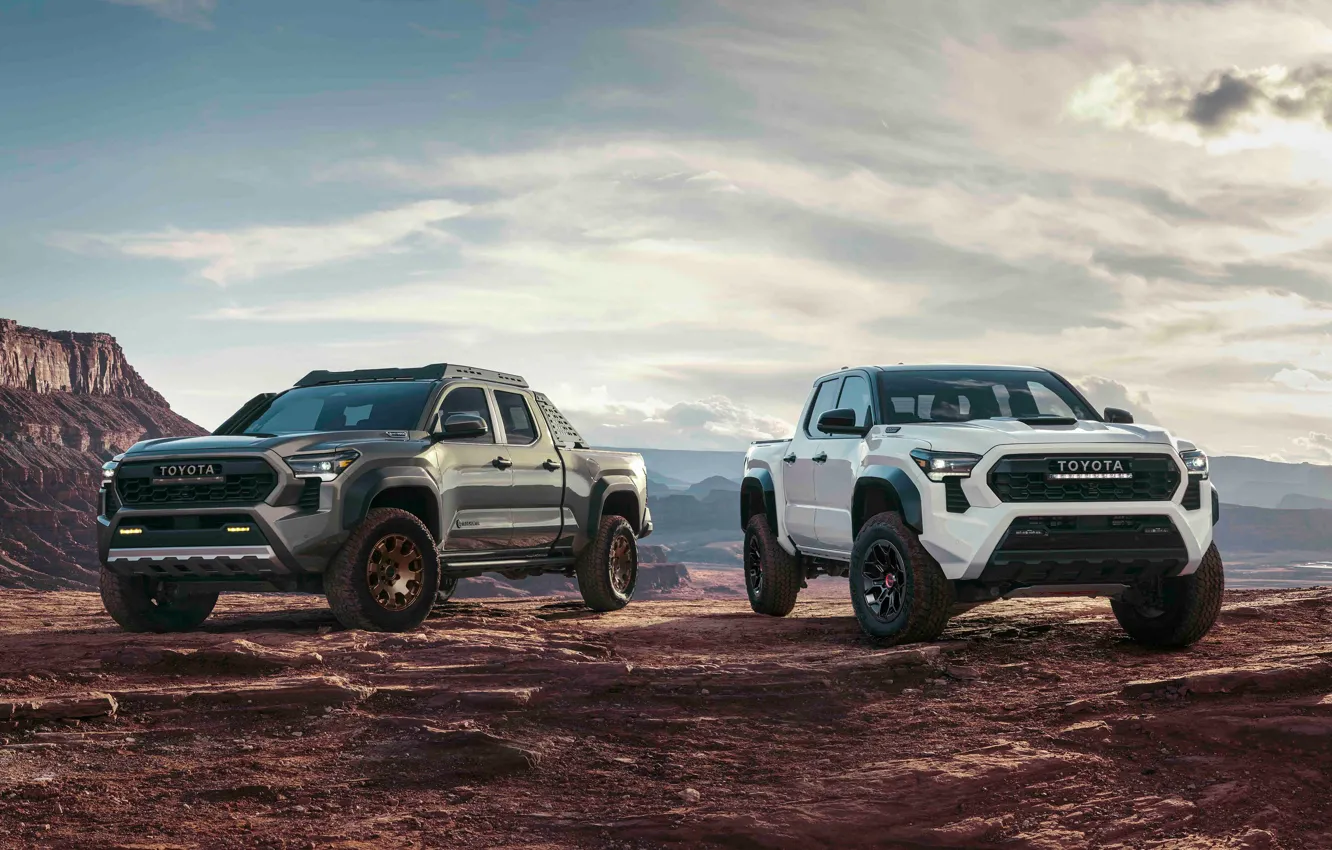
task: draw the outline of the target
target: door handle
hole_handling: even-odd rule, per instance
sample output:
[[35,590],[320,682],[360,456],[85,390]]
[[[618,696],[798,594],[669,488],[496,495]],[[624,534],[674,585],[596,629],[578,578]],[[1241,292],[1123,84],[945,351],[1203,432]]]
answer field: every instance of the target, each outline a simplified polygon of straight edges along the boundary
[[547,459],[542,465],[543,468],[552,472],[557,471],[561,468],[561,464],[553,460]]
[[826,452],[821,452],[820,454],[816,455],[811,458],[813,462],[821,464],[826,462],[828,460],[828,456]]
[[513,466],[513,462],[505,457],[501,456],[492,461],[492,465],[501,470],[507,470]]
[[795,453],[791,453],[781,459],[783,462],[789,465],[795,463],[797,459],[797,455]]

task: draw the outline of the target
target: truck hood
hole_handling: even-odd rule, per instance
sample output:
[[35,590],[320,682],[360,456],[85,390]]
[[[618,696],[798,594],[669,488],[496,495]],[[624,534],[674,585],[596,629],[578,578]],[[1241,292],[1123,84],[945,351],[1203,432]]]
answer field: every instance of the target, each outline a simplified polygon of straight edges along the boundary
[[125,452],[124,461],[170,457],[193,458],[272,452],[282,457],[312,452],[329,451],[372,443],[401,442],[428,439],[426,432],[341,431],[288,434],[274,437],[232,436],[212,436],[158,439],[139,442]]
[[1101,422],[1081,421],[1071,425],[1030,425],[1013,419],[995,419],[953,423],[927,423],[898,426],[878,426],[870,433],[869,439],[898,437],[916,440],[931,450],[965,452],[983,455],[995,448],[1007,446],[1067,444],[1075,452],[1080,445],[1090,447],[1117,444],[1127,451],[1136,447],[1147,448],[1192,449],[1192,445],[1175,439],[1164,429],[1155,426],[1110,424]]

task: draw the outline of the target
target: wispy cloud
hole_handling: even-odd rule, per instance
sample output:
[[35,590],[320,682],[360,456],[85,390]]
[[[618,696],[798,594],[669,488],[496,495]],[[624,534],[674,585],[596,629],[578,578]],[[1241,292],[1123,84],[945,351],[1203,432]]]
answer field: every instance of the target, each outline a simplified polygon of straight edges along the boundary
[[196,26],[211,26],[211,18],[216,6],[216,0],[107,0],[113,4],[140,7],[168,20]]
[[75,251],[111,250],[131,257],[173,260],[197,266],[202,277],[220,285],[250,280],[267,275],[306,269],[395,249],[411,238],[422,235],[446,238],[434,225],[466,214],[469,207],[449,200],[429,200],[325,224],[257,226],[224,231],[168,229],[143,233],[95,234],[61,234],[52,240],[58,245]]

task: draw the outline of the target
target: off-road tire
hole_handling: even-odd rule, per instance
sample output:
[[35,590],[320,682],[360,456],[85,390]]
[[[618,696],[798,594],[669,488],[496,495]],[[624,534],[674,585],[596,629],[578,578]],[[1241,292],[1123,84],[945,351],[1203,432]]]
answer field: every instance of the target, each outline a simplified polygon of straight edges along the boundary
[[438,606],[448,603],[456,592],[460,580],[456,578],[441,576],[434,604]]
[[1164,613],[1148,617],[1134,604],[1112,600],[1111,607],[1119,623],[1134,641],[1153,648],[1182,648],[1194,644],[1210,631],[1221,609],[1224,589],[1224,568],[1217,546],[1213,543],[1206,552],[1198,569],[1191,575],[1163,580],[1162,592]]
[[[435,602],[440,580],[438,557],[433,537],[422,521],[413,514],[394,508],[377,508],[370,511],[333,558],[324,576],[325,593],[335,617],[347,628],[371,631],[400,632],[416,628],[426,619]],[[422,555],[423,565],[421,586],[413,601],[402,610],[388,610],[372,595],[368,577],[369,560],[376,545],[389,535],[400,535],[407,538]]]
[[[619,515],[607,514],[601,518],[595,536],[576,558],[575,573],[580,593],[587,607],[599,613],[620,610],[630,602],[636,585],[638,564],[636,537],[628,520]],[[612,577],[612,547],[617,541],[626,542],[631,563],[627,583],[622,581],[618,587]]]
[[[760,513],[752,516],[746,528],[743,553],[746,590],[752,610],[756,613],[771,616],[784,617],[793,610],[804,579],[803,569],[799,559],[782,548],[765,514]],[[750,563],[753,558],[758,563]]]
[[188,592],[180,583],[167,583],[144,576],[120,576],[102,566],[99,585],[101,597],[106,611],[121,628],[129,632],[178,632],[191,630],[202,624],[212,612],[219,594]]
[[[857,536],[853,548],[849,574],[852,603],[858,621],[865,633],[875,639],[896,644],[934,640],[942,633],[951,614],[954,601],[953,587],[934,558],[924,549],[917,536],[896,513],[886,512],[869,518]],[[900,558],[904,577],[901,583],[901,604],[897,615],[886,621],[878,616],[866,598],[865,575],[867,559],[877,546],[891,546]]]

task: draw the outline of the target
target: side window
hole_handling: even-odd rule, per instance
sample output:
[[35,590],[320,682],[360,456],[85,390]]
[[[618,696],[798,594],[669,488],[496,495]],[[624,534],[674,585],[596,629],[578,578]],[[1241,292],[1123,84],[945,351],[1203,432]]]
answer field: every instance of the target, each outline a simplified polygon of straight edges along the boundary
[[854,409],[856,413],[856,424],[861,427],[871,424],[873,415],[869,381],[861,375],[848,375],[844,380],[843,385],[837,405],[838,409]]
[[523,396],[519,394],[496,390],[494,395],[505,428],[508,445],[528,445],[535,442],[538,437],[537,428],[530,410]]
[[837,408],[837,400],[842,382],[842,378],[833,378],[819,385],[815,398],[805,425],[806,434],[811,438],[820,439],[828,438],[830,436],[817,430],[817,423],[820,416],[826,412]]
[[440,409],[440,425],[451,415],[460,414],[471,414],[479,416],[487,423],[490,432],[485,435],[464,440],[464,442],[495,443],[494,427],[486,397],[485,390],[479,387],[461,387],[448,392],[442,402]]

